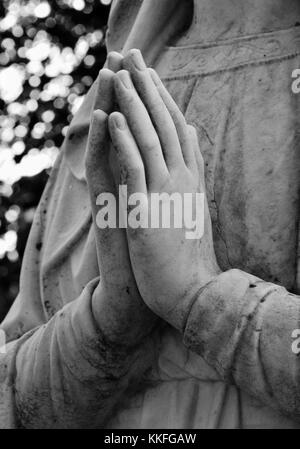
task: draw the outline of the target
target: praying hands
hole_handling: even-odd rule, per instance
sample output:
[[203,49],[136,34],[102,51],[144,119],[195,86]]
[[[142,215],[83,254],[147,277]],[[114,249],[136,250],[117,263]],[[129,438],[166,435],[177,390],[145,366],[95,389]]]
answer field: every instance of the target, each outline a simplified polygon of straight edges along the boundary
[[185,194],[204,193],[204,235],[196,240],[186,238],[184,226],[166,229],[150,227],[101,229],[95,224],[101,281],[95,292],[93,304],[101,328],[113,341],[122,340],[137,342],[153,325],[157,314],[182,332],[192,303],[198,291],[219,273],[213,247],[210,216],[205,195],[203,162],[194,128],[187,124],[184,117],[160,80],[156,72],[147,68],[139,50],[132,50],[124,57],[115,53],[108,56],[108,63],[113,70],[103,69],[100,74],[100,91],[91,125],[86,163],[87,178],[90,190],[94,222],[99,208],[95,202],[99,194],[106,192],[116,195],[118,185],[127,185],[128,194],[142,193],[147,197],[152,193]]

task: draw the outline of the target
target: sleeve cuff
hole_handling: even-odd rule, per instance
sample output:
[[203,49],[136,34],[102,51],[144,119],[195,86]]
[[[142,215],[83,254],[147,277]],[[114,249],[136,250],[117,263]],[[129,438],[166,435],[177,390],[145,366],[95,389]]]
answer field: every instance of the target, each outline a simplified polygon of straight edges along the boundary
[[183,341],[187,347],[200,355],[224,378],[228,378],[234,363],[235,354],[247,325],[254,315],[256,310],[270,292],[279,287],[236,269],[232,269],[221,274],[215,278],[202,290],[191,308],[186,324]]

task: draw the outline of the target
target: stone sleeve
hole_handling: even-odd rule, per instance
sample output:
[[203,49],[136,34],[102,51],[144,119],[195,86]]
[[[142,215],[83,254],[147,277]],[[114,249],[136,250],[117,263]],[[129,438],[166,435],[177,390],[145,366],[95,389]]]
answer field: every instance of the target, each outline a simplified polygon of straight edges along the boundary
[[94,319],[91,306],[92,295],[95,287],[95,282],[91,281],[83,291],[80,297],[56,313],[48,323],[29,332],[19,339],[8,344],[6,354],[0,354],[0,428],[92,428],[103,427],[113,414],[114,408],[122,398],[123,394],[135,379],[139,379],[146,364],[146,359],[151,357],[151,351],[146,342],[143,342],[143,357],[140,348],[136,348],[131,351],[121,345],[113,347],[105,341]]
[[289,293],[285,288],[266,282],[239,270],[234,269],[221,274],[201,290],[192,307],[186,323],[184,335],[184,342],[187,347],[199,354],[225,379],[235,384],[244,391],[295,420],[300,421],[300,356],[299,351],[295,351],[295,343],[296,330],[300,328],[300,297]]

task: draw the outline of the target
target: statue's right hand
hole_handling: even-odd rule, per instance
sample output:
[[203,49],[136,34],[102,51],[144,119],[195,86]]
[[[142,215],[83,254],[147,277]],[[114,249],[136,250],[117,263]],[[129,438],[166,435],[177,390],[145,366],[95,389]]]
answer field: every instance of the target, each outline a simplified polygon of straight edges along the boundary
[[[90,128],[86,158],[86,177],[90,195],[100,276],[100,281],[93,297],[93,312],[102,332],[111,343],[128,345],[130,347],[140,344],[144,337],[150,333],[158,319],[145,304],[139,293],[131,266],[125,229],[115,228],[99,228],[95,219],[101,207],[96,204],[100,194],[107,193],[115,196],[118,210],[118,197],[116,193],[116,187],[111,168],[110,148],[111,144],[107,126],[108,114],[113,111],[114,102],[113,71],[105,68],[100,73],[95,104],[96,109],[93,114]],[[118,56],[115,60],[110,54],[110,60],[114,62],[113,66],[114,70],[118,70]],[[123,63],[122,58],[119,54],[119,64]]]

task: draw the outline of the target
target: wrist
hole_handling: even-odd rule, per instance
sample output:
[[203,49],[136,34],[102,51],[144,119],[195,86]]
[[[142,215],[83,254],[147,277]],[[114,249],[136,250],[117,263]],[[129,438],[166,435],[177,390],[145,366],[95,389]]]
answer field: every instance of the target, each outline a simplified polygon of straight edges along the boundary
[[188,285],[186,290],[186,294],[181,297],[177,302],[176,306],[170,311],[166,314],[166,317],[161,317],[163,318],[182,333],[184,332],[188,318],[192,309],[194,304],[203,291],[222,273],[221,270],[207,271],[201,273],[201,277],[197,278],[197,279],[192,285]]
[[241,318],[246,324],[248,313],[250,316],[256,306],[256,299],[249,296],[245,301],[245,296],[250,284],[248,275],[237,269],[231,269],[218,275],[207,284],[201,288],[195,298],[187,318],[183,332],[184,336],[183,341],[188,348],[202,356],[208,363],[214,366],[218,365],[221,374],[220,367],[226,365],[226,360],[230,362],[230,357],[227,351],[229,347],[228,343],[232,342],[235,337],[237,328],[242,330],[241,323]]
[[157,322],[157,318],[141,299],[136,297],[135,293],[130,294],[127,289],[116,289],[111,285],[107,286],[104,282],[100,282],[94,292],[92,299],[92,307],[94,316],[100,331],[104,336],[108,344],[117,348],[122,348],[128,351],[134,350],[140,346],[149,337]]

